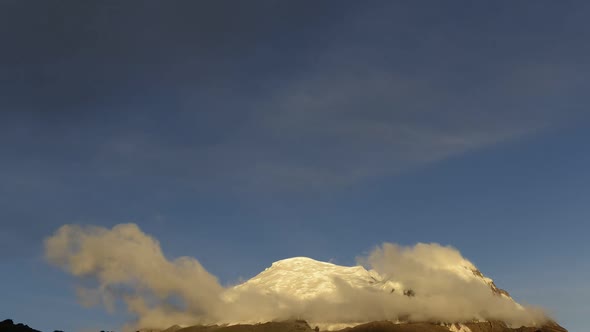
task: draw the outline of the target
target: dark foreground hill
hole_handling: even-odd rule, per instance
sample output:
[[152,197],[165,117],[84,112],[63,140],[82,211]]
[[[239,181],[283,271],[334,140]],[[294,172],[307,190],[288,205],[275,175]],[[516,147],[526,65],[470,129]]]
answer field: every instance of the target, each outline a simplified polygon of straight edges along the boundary
[[39,331],[34,329],[26,325],[20,323],[18,324],[14,324],[13,320],[7,319],[1,322],[0,323],[0,332],[41,332]]

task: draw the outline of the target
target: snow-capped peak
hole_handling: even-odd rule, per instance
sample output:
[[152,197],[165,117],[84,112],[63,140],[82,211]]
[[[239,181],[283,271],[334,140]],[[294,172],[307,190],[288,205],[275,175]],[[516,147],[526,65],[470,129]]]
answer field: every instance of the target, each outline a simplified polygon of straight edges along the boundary
[[[341,282],[353,288],[375,289],[398,295],[413,295],[421,290],[407,290],[402,283],[391,278],[383,276],[374,270],[368,270],[361,266],[342,266],[331,263],[319,261],[306,257],[295,257],[277,261],[256,276],[245,282],[232,288],[231,292],[225,298],[229,300],[242,291],[256,291],[265,294],[275,294],[301,300],[306,300],[320,297],[329,301],[339,301],[337,287]],[[473,280],[484,283],[496,294],[509,297],[508,293],[497,288],[491,279],[486,277],[469,262],[465,260],[465,265],[437,267],[454,273],[459,277],[466,280]]]
[[267,294],[275,293],[300,299],[309,299],[321,296],[329,299],[331,295],[334,295],[337,287],[336,280],[342,281],[352,287],[359,288],[366,287],[378,281],[376,272],[371,273],[361,266],[354,266],[350,267],[337,265],[330,263],[318,261],[307,257],[295,257],[293,258],[285,259],[275,262],[268,268],[256,276],[242,284],[233,288],[236,290],[250,290],[255,289]]
[[[420,305],[427,303],[432,296],[448,296],[450,302],[465,303],[463,295],[456,293],[456,286],[446,289],[441,280],[447,280],[449,272],[466,281],[466,285],[487,287],[494,294],[503,297],[518,309],[523,308],[511,299],[508,293],[497,288],[491,279],[486,277],[470,262],[454,266],[443,264],[428,267],[423,274],[415,275],[422,280],[416,284],[412,278],[408,279],[408,275],[400,274],[404,281],[397,280],[395,274],[382,275],[376,270],[369,270],[362,266],[342,266],[305,257],[295,257],[277,261],[256,276],[243,283],[228,289],[223,295],[223,301],[239,304],[241,299],[254,297],[255,301],[265,301],[255,296],[268,296],[271,306],[290,314],[296,313],[296,317],[305,312],[306,305],[314,306],[332,303],[347,308],[359,298],[377,303],[385,303],[395,308],[393,312],[399,313],[399,309],[394,303],[411,303]],[[338,326],[353,326],[364,322],[365,316],[353,318],[348,314],[346,319],[332,317],[324,321],[321,317],[310,318],[316,324],[324,329],[331,330]],[[384,311],[380,314],[382,307],[371,314],[378,318],[391,317],[398,322],[403,322],[403,316],[392,316]],[[468,328],[459,325],[449,327],[450,331],[469,332]],[[432,284],[414,289],[403,284],[424,285],[432,277]],[[480,319],[479,314],[475,312],[469,319]],[[268,317],[262,316],[253,321],[264,321]],[[438,270],[441,277],[436,281]],[[287,308],[298,308],[291,311]],[[357,311],[351,311],[353,316]]]

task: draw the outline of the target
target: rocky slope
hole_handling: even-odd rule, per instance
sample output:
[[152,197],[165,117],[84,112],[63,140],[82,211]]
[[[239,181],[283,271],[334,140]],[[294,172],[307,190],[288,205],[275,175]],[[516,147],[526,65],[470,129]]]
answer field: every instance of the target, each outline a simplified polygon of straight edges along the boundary
[[[346,328],[336,332],[561,332],[568,332],[564,328],[552,322],[540,327],[523,327],[514,329],[507,327],[503,322],[483,322],[477,323],[455,324],[413,323],[396,324],[389,321],[378,321],[359,325],[351,328]],[[220,326],[218,325],[206,326],[199,325],[182,328],[176,325],[160,332],[317,332],[318,328],[312,328],[307,322],[300,320],[292,320],[294,321],[270,322],[258,324],[239,324],[228,326]],[[41,332],[23,324],[14,324],[12,320],[6,320],[0,323],[0,332]]]
[[449,324],[419,323],[397,324],[387,321],[380,321],[360,325],[352,328],[348,328],[341,331],[352,332],[440,332],[446,332],[450,331],[455,332],[568,332],[564,328],[554,323],[550,323],[540,327],[530,327],[510,328],[501,322],[486,322],[459,324]]
[[[336,332],[450,332],[553,332],[568,332],[564,328],[554,323],[550,323],[540,327],[530,327],[510,328],[501,322],[488,322],[457,324],[439,324],[422,322],[398,324],[388,321],[378,321],[359,325],[354,327],[342,329]],[[176,332],[315,332],[316,330],[310,326],[304,321],[271,322],[260,324],[241,324],[229,326],[194,326],[180,329]]]

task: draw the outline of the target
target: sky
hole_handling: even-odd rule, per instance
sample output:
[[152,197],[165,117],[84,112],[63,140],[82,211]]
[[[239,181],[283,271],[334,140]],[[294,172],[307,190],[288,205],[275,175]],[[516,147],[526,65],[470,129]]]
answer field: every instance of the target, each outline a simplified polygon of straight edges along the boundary
[[409,245],[432,242],[453,246],[520,302],[543,306],[570,332],[588,330],[590,262],[590,175],[589,132],[590,5],[583,1],[405,1],[280,1],[126,1],[54,2],[7,0],[0,2],[0,271],[0,314],[44,331],[115,330],[129,318],[123,313],[79,306],[74,279],[45,261],[42,242],[64,224],[84,224],[108,227],[131,221],[159,240],[166,257],[193,256],[226,286],[249,279],[278,259],[302,255],[347,266],[385,241]]

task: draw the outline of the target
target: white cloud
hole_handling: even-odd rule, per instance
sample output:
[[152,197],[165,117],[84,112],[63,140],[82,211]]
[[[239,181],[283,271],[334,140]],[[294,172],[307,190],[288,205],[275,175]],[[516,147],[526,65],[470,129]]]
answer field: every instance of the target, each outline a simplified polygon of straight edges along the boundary
[[[354,288],[335,279],[339,301],[317,298],[302,300],[280,293],[268,294],[255,289],[237,292],[222,288],[214,276],[207,272],[195,258],[183,257],[171,261],[164,257],[159,244],[154,238],[144,233],[134,224],[121,224],[110,229],[88,226],[64,225],[52,236],[46,239],[45,246],[47,260],[80,279],[94,281],[96,288],[79,288],[78,295],[83,305],[95,305],[101,303],[112,310],[118,301],[123,302],[135,320],[130,327],[163,328],[176,324],[256,322],[299,317],[316,323],[333,324],[389,319],[431,320],[455,322],[476,319],[500,319],[516,325],[541,323],[545,318],[540,311],[524,308],[507,298],[494,295],[487,284],[463,276],[456,271],[457,266],[476,268],[455,249],[434,244],[419,244],[413,247],[404,247],[387,243],[376,249],[362,261],[383,276],[390,277],[416,293],[416,297],[397,296],[362,288]],[[231,302],[227,298],[228,294],[232,295]]]

